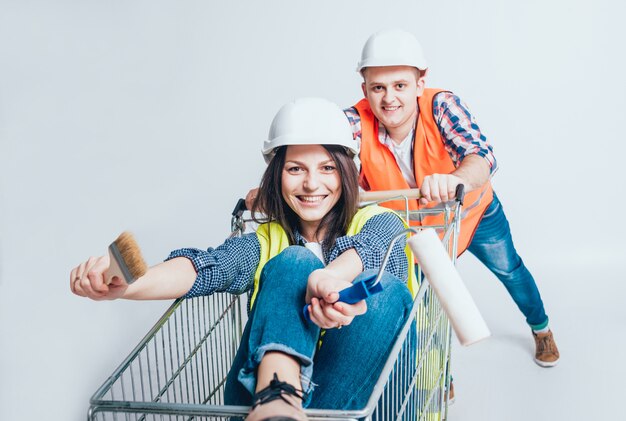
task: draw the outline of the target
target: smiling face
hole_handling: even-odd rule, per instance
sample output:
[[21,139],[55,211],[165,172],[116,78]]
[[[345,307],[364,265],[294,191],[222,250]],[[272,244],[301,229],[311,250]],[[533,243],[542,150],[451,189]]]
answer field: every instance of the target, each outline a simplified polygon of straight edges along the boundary
[[324,236],[324,230],[317,231],[322,219],[335,205],[341,196],[342,190],[340,175],[337,165],[328,151],[322,145],[289,145],[287,149],[282,174],[281,192],[284,200],[300,219],[301,234],[309,241],[319,242]]
[[408,134],[412,128],[417,115],[417,97],[422,95],[424,88],[424,78],[416,68],[407,66],[387,66],[385,67],[369,67],[363,70],[364,81],[362,85],[362,90],[370,105],[372,111],[376,117],[384,126],[393,140],[400,143]]

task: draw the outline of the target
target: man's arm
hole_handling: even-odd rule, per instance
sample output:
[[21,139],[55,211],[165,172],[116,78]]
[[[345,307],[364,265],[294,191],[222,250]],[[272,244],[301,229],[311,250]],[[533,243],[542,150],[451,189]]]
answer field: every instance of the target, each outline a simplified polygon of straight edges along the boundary
[[466,191],[472,191],[478,189],[484,185],[490,179],[490,165],[484,158],[478,155],[468,155],[463,160],[457,169],[451,174],[462,179],[465,186]]
[[456,166],[456,170],[449,174],[433,174],[425,177],[420,189],[423,197],[420,201],[423,205],[430,201],[445,201],[453,199],[458,184],[464,184],[466,193],[482,187],[497,169],[497,163],[492,149],[466,105],[461,101],[459,97],[449,92],[443,92],[436,95],[433,111],[442,139],[445,144],[451,159]]

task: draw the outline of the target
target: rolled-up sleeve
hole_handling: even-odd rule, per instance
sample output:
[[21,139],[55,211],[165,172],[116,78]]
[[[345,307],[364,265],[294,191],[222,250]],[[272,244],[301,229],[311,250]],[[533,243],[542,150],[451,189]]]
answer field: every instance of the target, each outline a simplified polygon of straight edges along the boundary
[[[353,236],[344,236],[337,239],[335,246],[332,250],[329,258],[330,262],[347,250],[353,248],[359,255],[363,264],[364,270],[380,268],[385,255],[393,237],[405,228],[399,216],[391,212],[387,212],[374,216],[367,221],[360,232]],[[386,271],[400,279],[407,280],[408,264],[406,255],[404,251],[406,238],[404,237],[397,240],[393,247],[389,260],[385,268]]]
[[349,121],[353,135],[354,140],[356,140],[360,148],[361,136],[361,121],[360,116],[358,112],[355,107],[352,107],[344,109],[344,113]]
[[197,276],[193,286],[184,297],[188,298],[203,295],[209,295],[215,292],[226,292],[234,294],[240,294],[252,288],[254,276],[260,260],[260,247],[256,234],[247,234],[243,236],[230,239],[218,247],[205,250],[193,248],[185,248],[172,251],[165,261],[179,257],[184,257],[189,259],[197,272]]
[[456,95],[450,92],[442,92],[435,95],[433,106],[433,113],[448,152],[456,166],[460,165],[464,157],[470,155],[477,155],[482,157],[486,160],[490,167],[490,174],[493,174],[497,169],[497,162],[492,147],[476,122],[475,118],[470,112],[466,104]]

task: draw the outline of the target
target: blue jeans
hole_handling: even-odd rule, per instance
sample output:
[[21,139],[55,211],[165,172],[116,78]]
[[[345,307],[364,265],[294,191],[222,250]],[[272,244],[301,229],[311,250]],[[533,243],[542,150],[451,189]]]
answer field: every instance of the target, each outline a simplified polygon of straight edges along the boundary
[[527,322],[532,329],[538,330],[542,329],[548,325],[548,320],[539,291],[533,277],[516,251],[513,242],[509,225],[501,204],[494,191],[493,201],[487,209],[481,221],[478,226],[468,250],[480,260],[490,271],[494,273],[503,284],[516,304],[525,317]]
[[[256,383],[256,370],[266,351],[282,351],[300,360],[302,388],[311,394],[304,406],[313,408],[336,409],[359,409],[365,406],[397,335],[410,313],[413,299],[404,282],[386,273],[381,280],[383,291],[369,298],[367,302],[368,309],[365,315],[355,317],[351,324],[342,328],[326,330],[320,348],[318,344],[321,329],[313,323],[305,320],[302,313],[308,276],[312,271],[323,267],[321,261],[308,249],[298,246],[291,246],[269,261],[263,270],[258,295],[249,316],[238,352],[228,375],[225,392],[225,402],[229,405],[251,405]],[[361,276],[366,276],[372,272],[366,271]]]

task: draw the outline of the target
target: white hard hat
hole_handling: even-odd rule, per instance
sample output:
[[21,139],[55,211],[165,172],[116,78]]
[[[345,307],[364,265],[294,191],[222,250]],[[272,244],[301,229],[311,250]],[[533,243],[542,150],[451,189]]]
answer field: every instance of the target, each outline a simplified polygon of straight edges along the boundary
[[361,72],[363,68],[370,67],[397,66],[410,66],[415,67],[421,70],[426,70],[428,66],[421,46],[415,37],[410,33],[406,31],[398,29],[391,29],[377,32],[370,36],[363,47],[361,57],[357,67],[357,72]]
[[357,155],[357,144],[353,137],[349,122],[341,108],[334,103],[322,98],[300,98],[286,104],[279,110],[272,122],[269,132],[268,139],[264,143],[262,152],[267,163],[273,158],[276,148],[287,145],[339,145],[345,147],[350,154]]

